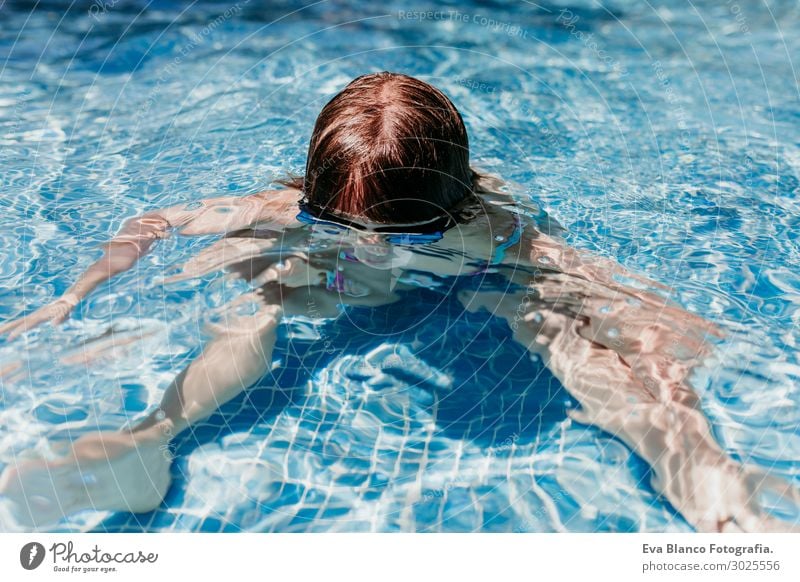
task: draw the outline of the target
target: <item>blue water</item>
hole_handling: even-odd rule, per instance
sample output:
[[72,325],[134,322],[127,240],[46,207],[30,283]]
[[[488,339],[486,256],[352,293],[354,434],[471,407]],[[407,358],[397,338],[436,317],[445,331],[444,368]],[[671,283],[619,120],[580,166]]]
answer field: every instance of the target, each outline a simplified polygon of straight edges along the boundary
[[[7,320],[60,294],[100,253],[99,244],[141,211],[222,194],[256,192],[290,172],[301,173],[313,121],[323,104],[355,76],[380,69],[410,73],[445,89],[462,112],[470,133],[474,166],[506,178],[517,199],[536,203],[566,228],[569,244],[597,252],[671,287],[674,300],[717,323],[728,333],[715,358],[694,380],[718,440],[731,455],[800,484],[799,254],[800,104],[792,55],[800,55],[800,12],[795,1],[745,2],[450,2],[431,6],[390,0],[362,4],[337,1],[255,3],[229,4],[173,2],[83,2],[3,3],[0,17],[0,320]],[[374,310],[352,309],[345,318],[323,324],[297,321],[281,328],[273,369],[260,383],[175,442],[174,483],[160,509],[146,514],[80,513],[56,528],[73,531],[686,531],[692,528],[651,490],[647,466],[616,438],[569,420],[570,396],[488,313],[465,314],[455,299],[423,288],[410,301]],[[219,274],[168,288],[157,283],[165,267],[181,262],[214,240],[203,237],[167,239],[134,269],[96,290],[64,327],[39,329],[13,344],[0,339],[0,470],[24,450],[43,454],[59,443],[96,429],[113,429],[142,418],[155,407],[166,384],[202,349],[202,322],[230,291]],[[106,345],[103,358],[81,363],[84,346]],[[391,362],[399,355],[416,365],[401,370]],[[411,10],[440,10],[423,20]]]

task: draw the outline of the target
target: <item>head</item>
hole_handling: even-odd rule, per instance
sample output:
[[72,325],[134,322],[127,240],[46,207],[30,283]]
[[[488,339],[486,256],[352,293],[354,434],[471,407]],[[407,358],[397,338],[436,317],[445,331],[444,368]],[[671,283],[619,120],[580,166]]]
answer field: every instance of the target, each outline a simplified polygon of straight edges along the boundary
[[306,206],[315,214],[325,213],[363,222],[387,224],[404,224],[429,221],[446,215],[473,192],[473,173],[469,165],[469,148],[466,130],[458,110],[441,91],[415,78],[400,74],[381,72],[356,78],[324,106],[318,117],[312,134],[302,186]]

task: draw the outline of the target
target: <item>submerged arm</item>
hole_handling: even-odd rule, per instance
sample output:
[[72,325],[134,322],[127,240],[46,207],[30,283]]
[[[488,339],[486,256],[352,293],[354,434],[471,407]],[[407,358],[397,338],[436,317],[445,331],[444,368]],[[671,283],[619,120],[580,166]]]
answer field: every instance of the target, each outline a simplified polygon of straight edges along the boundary
[[74,306],[98,286],[104,282],[133,267],[138,260],[149,252],[155,241],[166,237],[171,226],[165,215],[175,213],[173,212],[152,212],[126,221],[121,230],[113,239],[104,244],[104,253],[102,257],[91,265],[65,293],[60,300],[69,302]]
[[285,224],[291,214],[290,205],[297,197],[296,192],[288,191],[268,191],[244,197],[225,197],[206,200],[199,203],[197,208],[187,209],[185,204],[150,212],[128,220],[117,235],[110,241],[104,244],[104,255],[89,267],[63,295],[51,303],[24,317],[1,325],[0,334],[9,333],[9,340],[46,321],[60,323],[68,317],[73,308],[99,285],[134,266],[140,258],[147,254],[157,240],[167,237],[171,228],[180,228],[180,234],[191,235],[220,234],[246,227],[256,222],[271,220]]
[[[0,495],[11,501],[11,513],[21,524],[40,527],[52,524],[73,512],[89,508],[101,511],[149,511],[158,506],[169,488],[171,456],[168,447],[170,440],[185,428],[209,416],[222,405],[256,382],[268,369],[276,336],[275,331],[282,314],[281,304],[250,294],[241,297],[231,308],[223,325],[213,326],[213,337],[200,356],[181,372],[166,390],[160,406],[139,425],[121,430],[89,433],[74,441],[65,455],[49,460],[30,460],[12,464],[0,476]],[[254,315],[239,316],[234,309],[245,300],[255,302],[259,308]]]
[[[276,329],[283,315],[280,296],[276,296],[266,304],[263,297],[251,292],[240,297],[229,306],[230,317],[225,317],[225,323],[212,326],[213,338],[206,346],[201,355],[179,374],[166,391],[160,407],[144,421],[132,429],[132,434],[151,434],[166,442],[176,434],[193,424],[209,416],[221,406],[252,385],[266,373],[271,362],[271,356],[276,337]],[[240,316],[235,313],[235,308],[245,303],[252,303],[258,307],[254,315]]]
[[147,253],[155,241],[166,236],[170,223],[160,212],[152,212],[127,221],[117,236],[104,245],[104,255],[91,265],[61,297],[28,315],[0,326],[0,334],[9,333],[9,340],[13,338],[46,321],[57,323],[64,321],[78,303],[100,284],[120,273],[131,268],[141,257]]
[[633,289],[617,282],[618,275],[627,275],[618,264],[603,269],[591,264],[590,257],[548,238],[540,247],[534,239],[529,263],[543,265],[539,258],[547,255],[550,269],[528,278],[525,290],[514,293],[479,293],[461,298],[470,309],[484,307],[508,321],[516,340],[540,357],[582,407],[570,414],[577,421],[594,425],[620,438],[653,468],[653,486],[700,531],[755,531],[788,529],[789,525],[767,515],[760,507],[756,496],[768,486],[781,496],[797,498],[797,492],[778,480],[734,461],[717,444],[688,379],[692,370],[711,350],[709,335],[720,335],[715,326],[646,290]]

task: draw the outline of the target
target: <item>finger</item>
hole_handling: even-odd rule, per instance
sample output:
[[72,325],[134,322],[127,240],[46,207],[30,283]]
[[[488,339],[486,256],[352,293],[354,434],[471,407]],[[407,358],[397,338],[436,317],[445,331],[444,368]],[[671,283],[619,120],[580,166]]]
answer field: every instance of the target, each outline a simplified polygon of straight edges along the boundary
[[66,320],[69,316],[73,308],[70,304],[62,302],[58,302],[53,305],[52,314],[49,318],[54,325],[59,324]]
[[263,285],[267,283],[274,282],[281,283],[286,277],[290,269],[290,261],[293,259],[286,259],[288,260],[278,262],[265,269],[263,273],[253,280],[253,282],[259,285]]
[[258,279],[259,284],[272,283],[280,283],[282,280],[282,270],[273,265],[266,269],[262,275]]
[[51,321],[54,325],[58,325],[61,324],[69,318],[70,312],[68,311],[63,312],[65,313],[59,314],[57,315],[52,318]]
[[312,283],[311,279],[311,271],[306,261],[300,258],[292,257],[280,262],[276,263],[266,271],[267,276],[266,281],[274,281],[288,286],[305,285]]

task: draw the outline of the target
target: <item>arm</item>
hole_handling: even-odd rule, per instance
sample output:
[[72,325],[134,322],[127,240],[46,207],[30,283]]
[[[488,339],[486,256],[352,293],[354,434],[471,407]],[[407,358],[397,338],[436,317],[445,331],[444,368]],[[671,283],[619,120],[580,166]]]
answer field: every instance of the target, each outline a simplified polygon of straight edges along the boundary
[[224,325],[214,326],[213,336],[199,357],[180,373],[166,390],[160,406],[138,425],[123,430],[89,433],[75,440],[66,455],[50,460],[30,460],[12,464],[0,476],[0,495],[9,500],[11,513],[22,525],[42,527],[49,525],[74,512],[90,508],[103,511],[149,511],[159,506],[171,483],[170,468],[172,458],[168,446],[171,439],[184,429],[210,415],[222,405],[256,382],[269,368],[282,310],[274,295],[268,299],[248,293],[233,303],[232,308],[245,301],[255,302],[260,307],[255,314],[240,316],[232,309]]
[[91,265],[61,297],[26,316],[6,323],[0,326],[0,334],[8,333],[10,340],[46,321],[60,323],[68,317],[74,307],[78,305],[82,299],[103,282],[132,267],[142,256],[146,254],[157,239],[164,238],[170,225],[167,219],[158,212],[152,212],[127,221],[118,235],[113,239],[104,245],[104,254],[100,259]]
[[177,214],[176,209],[167,209],[163,211],[154,211],[126,221],[119,233],[103,246],[104,253],[102,257],[90,266],[65,293],[60,300],[70,302],[73,307],[102,283],[133,267],[138,260],[149,252],[155,242],[167,236],[169,227],[174,226],[164,216]]
[[140,258],[147,254],[157,240],[165,238],[171,228],[179,228],[181,234],[190,235],[219,234],[243,228],[260,221],[286,222],[291,215],[290,205],[298,198],[294,191],[267,191],[244,197],[223,197],[202,201],[197,208],[187,209],[185,204],[146,213],[127,221],[121,230],[112,240],[105,244],[103,256],[89,267],[69,289],[60,298],[28,315],[0,326],[0,335],[8,332],[10,340],[45,321],[60,323],[68,317],[73,308],[100,284],[133,267]]
[[688,380],[692,370],[711,350],[709,335],[721,335],[713,325],[649,292],[619,284],[615,275],[628,275],[616,263],[597,271],[589,255],[569,248],[549,238],[541,245],[533,239],[530,265],[546,253],[550,269],[526,280],[526,290],[510,294],[482,293],[461,297],[469,309],[484,307],[508,321],[517,341],[538,355],[582,407],[570,413],[576,421],[597,426],[621,439],[653,468],[653,485],[698,531],[756,531],[789,529],[789,525],[766,514],[758,504],[757,494],[767,488],[798,503],[800,499],[791,487],[753,468],[742,466],[726,455],[714,439],[700,403]]
[[[268,303],[257,293],[249,293],[239,297],[227,308],[230,315],[223,324],[209,326],[214,335],[199,357],[180,373],[167,389],[158,409],[138,425],[130,430],[133,435],[152,435],[157,440],[166,442],[179,432],[209,416],[221,406],[258,381],[266,372],[271,362],[272,350],[276,340],[276,331],[283,314],[280,296],[274,295]],[[258,309],[254,315],[239,316],[235,312],[235,308],[244,303],[254,303]]]

